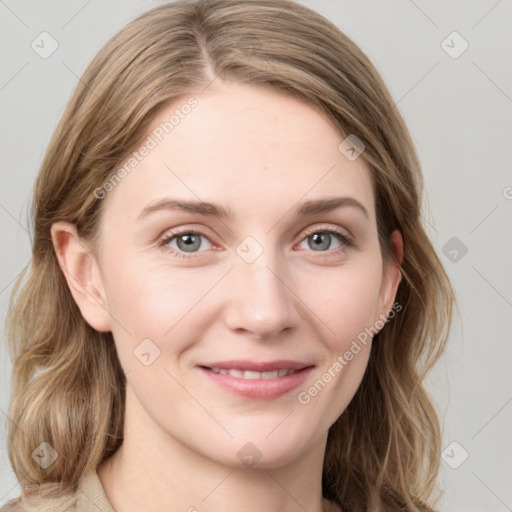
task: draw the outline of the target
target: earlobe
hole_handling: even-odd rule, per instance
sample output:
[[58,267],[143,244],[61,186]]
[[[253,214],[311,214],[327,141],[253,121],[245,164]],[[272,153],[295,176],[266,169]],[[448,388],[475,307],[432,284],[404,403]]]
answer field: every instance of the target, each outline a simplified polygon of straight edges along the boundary
[[84,318],[91,327],[101,332],[107,332],[111,330],[110,321],[105,293],[97,262],[86,243],[80,238],[74,224],[63,221],[58,221],[52,224],[51,231],[52,241],[59,265],[65,278],[71,293]]

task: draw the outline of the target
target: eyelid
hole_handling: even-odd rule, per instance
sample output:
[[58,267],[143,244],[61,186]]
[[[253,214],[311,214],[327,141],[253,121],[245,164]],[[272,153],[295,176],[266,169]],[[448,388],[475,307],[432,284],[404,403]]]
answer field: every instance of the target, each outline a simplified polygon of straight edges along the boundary
[[[342,247],[325,251],[310,251],[317,252],[320,257],[336,254],[341,249],[356,245],[354,238],[348,229],[338,226],[334,227],[329,225],[316,224],[301,231],[302,235],[298,243],[300,243],[314,233],[322,232],[337,235],[342,245]],[[159,238],[158,245],[179,257],[190,258],[195,258],[200,257],[205,251],[187,253],[173,249],[169,247],[165,247],[169,242],[180,235],[187,234],[202,236],[208,240],[214,247],[218,245],[215,241],[211,239],[212,237],[200,229],[188,228],[169,229]]]
[[332,225],[324,224],[316,224],[308,228],[307,227],[302,236],[301,241],[306,237],[314,233],[319,232],[333,232],[338,234],[345,238],[350,242],[354,242],[354,237],[348,229],[337,226],[333,227]]

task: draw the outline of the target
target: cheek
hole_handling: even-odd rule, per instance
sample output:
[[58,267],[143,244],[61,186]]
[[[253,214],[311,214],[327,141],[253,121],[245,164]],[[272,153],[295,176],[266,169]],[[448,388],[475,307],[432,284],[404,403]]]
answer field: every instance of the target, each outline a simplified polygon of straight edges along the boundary
[[[113,338],[121,341],[118,348],[122,351],[133,350],[144,338],[152,339],[161,348],[172,342],[173,351],[178,352],[185,346],[186,341],[190,342],[191,331],[196,323],[198,313],[203,305],[202,300],[219,279],[218,269],[202,269],[198,280],[198,270],[191,268],[176,268],[171,270],[166,266],[149,264],[143,260],[135,258],[131,260],[116,259],[116,265],[111,265],[104,279],[109,311],[114,319],[112,325]],[[181,339],[184,346],[180,346]]]
[[[375,325],[381,276],[380,262],[370,263],[366,262],[363,273],[355,268],[342,272],[338,272],[336,277],[323,281],[323,293],[314,294],[317,299],[314,310],[328,328],[322,341],[325,349],[321,367],[312,380],[299,390],[297,400],[308,418],[317,418],[317,431],[322,431],[332,425],[352,400],[360,384],[366,370],[370,354],[372,341],[371,328]],[[308,292],[313,297],[313,287]]]
[[[104,280],[109,312],[112,316],[112,330],[121,360],[125,359],[128,368],[135,348],[145,339],[150,339],[163,351],[177,355],[201,339],[201,335],[222,311],[223,297],[217,296],[215,288],[225,271],[216,266],[197,268],[181,266],[171,269],[163,263],[149,262],[142,258],[117,255],[108,259]],[[298,299],[292,294],[282,299],[295,302],[296,306],[310,311],[309,320],[304,319],[298,329],[312,329],[312,323],[323,345],[332,354],[342,354],[359,334],[374,324],[381,276],[380,260],[373,257],[361,257],[351,263],[334,268],[308,266],[301,268],[290,282]]]
[[344,268],[337,269],[311,280],[304,289],[305,301],[322,321],[328,334],[326,341],[332,350],[344,351],[346,346],[362,332],[374,325],[379,307],[379,294],[382,276],[380,261],[376,259],[364,258],[356,265],[351,265]]

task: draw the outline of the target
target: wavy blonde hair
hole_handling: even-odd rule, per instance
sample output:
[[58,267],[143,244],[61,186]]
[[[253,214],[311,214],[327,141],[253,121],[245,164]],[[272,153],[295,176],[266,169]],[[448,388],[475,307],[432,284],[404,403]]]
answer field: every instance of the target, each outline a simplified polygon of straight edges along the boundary
[[[13,380],[8,429],[8,454],[25,496],[65,501],[76,488],[80,477],[114,453],[123,441],[125,378],[110,333],[97,332],[86,323],[72,297],[56,257],[50,233],[52,223],[62,219],[76,224],[82,238],[93,240],[103,206],[94,193],[141,142],[156,114],[173,99],[208,86],[215,79],[265,86],[307,102],[326,114],[343,136],[354,134],[366,145],[362,157],[370,168],[375,192],[378,229],[383,258],[394,258],[389,235],[398,228],[404,239],[403,278],[395,297],[403,310],[375,336],[363,381],[349,406],[330,428],[324,463],[322,484],[324,496],[349,511],[430,511],[439,467],[441,438],[438,416],[424,385],[424,377],[441,355],[449,334],[454,296],[448,277],[421,223],[423,180],[420,165],[407,128],[378,72],[358,47],[332,23],[310,9],[288,0],[181,0],[154,8],[128,24],[100,50],[81,78],[47,149],[35,186],[32,210],[33,257],[12,291],[7,330],[13,364]],[[46,470],[30,456],[41,442],[48,442],[60,455]]]

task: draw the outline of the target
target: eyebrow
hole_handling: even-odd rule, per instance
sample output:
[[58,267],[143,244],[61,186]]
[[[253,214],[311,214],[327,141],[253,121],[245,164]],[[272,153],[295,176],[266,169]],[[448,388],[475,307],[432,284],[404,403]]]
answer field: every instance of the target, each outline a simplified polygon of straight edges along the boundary
[[[165,198],[148,205],[138,215],[137,220],[141,220],[153,213],[161,211],[176,210],[208,216],[223,219],[232,219],[234,216],[232,211],[221,206],[210,202],[198,201],[179,200],[170,198]],[[340,197],[326,198],[306,201],[298,205],[295,209],[295,215],[302,217],[331,211],[341,207],[354,207],[363,213],[368,220],[369,214],[365,207],[359,201],[352,197],[344,196]]]

